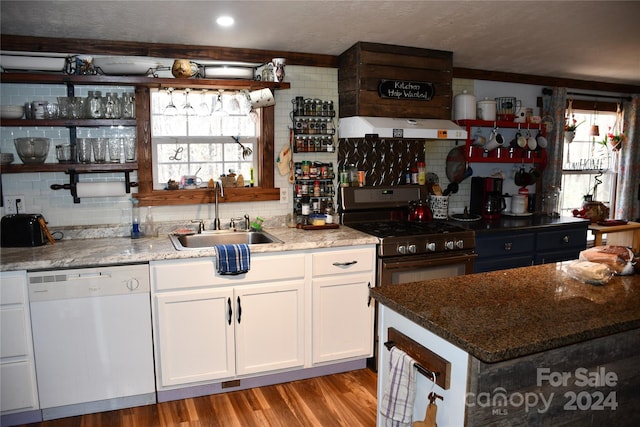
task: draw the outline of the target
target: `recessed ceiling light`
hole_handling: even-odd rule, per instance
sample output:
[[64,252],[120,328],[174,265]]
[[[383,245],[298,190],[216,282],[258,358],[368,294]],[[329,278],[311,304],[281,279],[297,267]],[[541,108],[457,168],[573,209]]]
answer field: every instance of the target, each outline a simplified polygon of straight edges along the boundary
[[230,16],[221,16],[216,19],[216,23],[221,26],[224,27],[228,27],[233,25],[234,23],[234,19]]

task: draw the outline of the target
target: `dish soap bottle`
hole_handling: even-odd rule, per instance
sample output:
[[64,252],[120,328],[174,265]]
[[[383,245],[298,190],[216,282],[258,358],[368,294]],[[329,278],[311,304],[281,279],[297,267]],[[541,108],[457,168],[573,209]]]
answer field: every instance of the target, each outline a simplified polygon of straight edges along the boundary
[[136,199],[132,199],[132,218],[131,239],[137,239],[141,238],[143,234],[140,229],[140,220],[139,201]]

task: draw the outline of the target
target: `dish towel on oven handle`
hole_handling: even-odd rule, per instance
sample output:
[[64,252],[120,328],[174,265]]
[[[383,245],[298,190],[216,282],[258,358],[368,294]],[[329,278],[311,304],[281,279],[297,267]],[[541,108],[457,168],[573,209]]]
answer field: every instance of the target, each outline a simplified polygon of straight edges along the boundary
[[225,245],[217,245],[214,247],[216,254],[216,271],[222,275],[236,275],[248,272],[250,268],[250,250],[248,244],[227,244]]
[[383,417],[385,426],[392,427],[410,427],[412,419],[414,402],[416,391],[416,375],[415,360],[403,351],[393,346],[390,350],[389,375],[381,401],[380,412]]

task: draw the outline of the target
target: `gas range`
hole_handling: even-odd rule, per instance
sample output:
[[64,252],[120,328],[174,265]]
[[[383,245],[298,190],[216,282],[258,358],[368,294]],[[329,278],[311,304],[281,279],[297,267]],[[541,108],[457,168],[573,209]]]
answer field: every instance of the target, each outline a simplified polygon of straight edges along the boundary
[[475,232],[441,220],[430,222],[384,221],[351,223],[345,225],[379,238],[378,256],[382,257],[419,254],[454,252],[460,250],[467,250],[475,248]]
[[425,200],[427,196],[425,187],[413,185],[405,186],[379,187],[342,187],[339,196],[339,210],[343,224],[379,238],[378,257],[384,257],[435,254],[443,255],[448,254],[454,255],[461,251],[472,251],[475,247],[475,232],[445,220],[436,220],[428,222],[407,222],[409,202],[416,200]]

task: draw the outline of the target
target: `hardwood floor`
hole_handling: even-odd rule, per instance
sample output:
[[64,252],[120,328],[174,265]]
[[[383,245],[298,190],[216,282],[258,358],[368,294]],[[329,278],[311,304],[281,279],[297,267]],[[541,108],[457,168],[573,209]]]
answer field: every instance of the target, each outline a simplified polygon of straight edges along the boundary
[[42,422],[28,425],[28,427],[226,427],[234,426],[243,427],[261,426],[272,427],[318,426],[322,427],[345,426],[353,427],[364,426],[374,427],[376,423],[376,374],[367,368],[355,371],[264,387],[143,406]]

